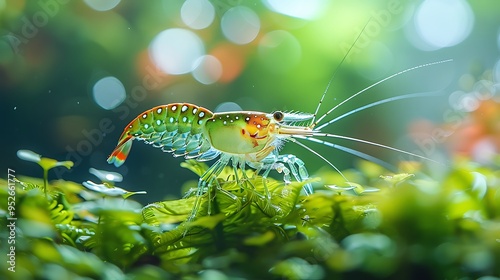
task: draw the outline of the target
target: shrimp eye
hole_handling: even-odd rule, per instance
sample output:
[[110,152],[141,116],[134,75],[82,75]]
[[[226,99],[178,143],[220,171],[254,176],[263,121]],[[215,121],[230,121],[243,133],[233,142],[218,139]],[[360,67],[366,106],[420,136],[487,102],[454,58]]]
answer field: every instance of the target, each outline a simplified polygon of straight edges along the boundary
[[281,111],[277,111],[273,113],[273,118],[277,121],[279,122],[283,120],[284,116],[284,115]]

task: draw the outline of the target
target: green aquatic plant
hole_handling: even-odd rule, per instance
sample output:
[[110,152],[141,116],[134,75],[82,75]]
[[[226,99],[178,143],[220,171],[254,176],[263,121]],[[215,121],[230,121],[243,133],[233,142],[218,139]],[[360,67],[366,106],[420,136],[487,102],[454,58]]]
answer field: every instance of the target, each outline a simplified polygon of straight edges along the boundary
[[[332,171],[321,170],[317,179],[285,185],[282,181],[267,178],[271,200],[263,195],[263,179],[252,171],[247,171],[248,181],[240,181],[243,186],[237,184],[232,169],[224,169],[209,191],[199,198],[200,207],[195,219],[189,220],[196,198],[190,190],[197,187],[197,181],[186,182],[184,188],[189,195],[180,199],[158,201],[145,206],[123,196],[127,191],[101,183],[88,183],[102,191],[90,191],[81,184],[62,180],[52,181],[46,197],[41,187],[43,180],[19,176],[16,182],[16,261],[20,278],[47,278],[56,274],[62,277],[112,278],[116,279],[148,277],[159,278],[259,278],[310,279],[358,277],[412,279],[416,274],[431,278],[476,277],[500,274],[500,178],[500,173],[496,169],[459,161],[438,180],[433,180],[418,170],[393,174],[375,165],[363,162],[354,169],[343,171],[349,183]],[[207,165],[194,161],[186,161],[181,165],[198,174],[205,172]],[[320,184],[312,195],[303,195],[302,189],[304,183]],[[5,202],[8,195],[7,181],[0,179],[0,199]],[[101,197],[108,191],[117,192],[116,196]],[[2,202],[0,214],[6,217],[5,206]],[[0,269],[6,269],[3,261]]]
[[[193,222],[187,220],[193,208],[196,197],[190,197],[172,201],[167,201],[150,204],[143,209],[144,220],[150,226],[148,234],[156,254],[161,254],[164,261],[172,260],[172,263],[186,261],[228,245],[227,239],[232,241],[241,238],[242,244],[263,244],[276,240],[286,240],[287,236],[282,225],[290,222],[292,215],[300,215],[294,212],[301,210],[296,207],[299,200],[299,195],[303,185],[310,182],[293,183],[286,185],[279,181],[269,179],[266,186],[271,194],[270,202],[263,194],[264,188],[261,177],[252,175],[253,171],[248,171],[249,183],[256,189],[241,188],[231,176],[234,171],[228,167],[222,172],[222,176],[231,179],[227,181],[219,181],[219,188],[212,193],[207,193],[200,198],[201,210],[196,213],[196,218]],[[197,173],[203,172],[208,167],[204,164],[194,161],[187,161],[183,166]],[[188,183],[188,188],[196,188],[196,182]],[[211,216],[207,213],[208,207],[212,207]],[[172,248],[184,248],[183,253]],[[300,224],[302,222],[297,218],[296,222]],[[201,250],[193,250],[197,247]],[[217,242],[213,243],[214,238]]]
[[50,158],[46,158],[32,151],[28,150],[18,150],[17,155],[20,159],[37,163],[43,170],[44,187],[43,187],[45,195],[47,195],[48,175],[48,171],[56,167],[62,166],[68,169],[72,168],[74,164],[72,161],[62,161],[60,162],[56,160]]
[[109,185],[113,185],[118,182],[122,182],[123,178],[121,174],[104,170],[94,169],[96,168],[91,168],[90,167],[89,172],[97,177],[101,180],[101,182],[105,183]]
[[115,196],[121,196],[125,199],[133,195],[138,194],[146,194],[147,192],[143,191],[131,192],[115,186],[113,185],[117,182],[121,182],[124,178],[119,173],[102,170],[99,170],[94,168],[90,168],[88,172],[99,178],[102,182],[101,184],[97,184],[89,180],[82,183],[83,186],[90,190],[101,194],[103,197],[108,196],[112,197]]
[[82,183],[82,185],[88,189],[101,194],[104,196],[121,196],[125,199],[133,195],[138,194],[146,194],[146,192],[144,191],[131,192],[118,187],[113,186],[108,184],[108,183],[97,184],[89,180],[87,181]]

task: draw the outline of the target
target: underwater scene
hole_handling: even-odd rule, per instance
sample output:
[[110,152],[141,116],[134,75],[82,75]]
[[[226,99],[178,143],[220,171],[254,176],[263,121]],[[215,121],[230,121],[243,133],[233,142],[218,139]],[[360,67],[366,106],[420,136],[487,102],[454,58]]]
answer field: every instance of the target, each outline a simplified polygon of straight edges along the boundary
[[143,1],[105,0],[0,0],[0,119],[6,128],[1,139],[0,182],[0,279],[476,279],[489,280],[500,279],[500,7],[499,1],[433,0],[248,0],[159,0]]

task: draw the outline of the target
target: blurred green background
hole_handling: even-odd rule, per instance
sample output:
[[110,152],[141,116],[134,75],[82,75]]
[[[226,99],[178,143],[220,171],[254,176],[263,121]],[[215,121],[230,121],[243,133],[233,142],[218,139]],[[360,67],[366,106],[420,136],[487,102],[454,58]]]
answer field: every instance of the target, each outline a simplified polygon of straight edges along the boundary
[[[442,159],[447,152],[436,143],[436,148],[414,143],[410,127],[421,119],[428,119],[435,123],[449,123],[450,114],[462,115],[472,109],[454,108],[452,93],[470,90],[475,81],[481,80],[485,72],[494,85],[500,76],[499,56],[500,42],[500,3],[496,1],[352,1],[253,1],[231,0],[202,1],[38,0],[0,0],[0,116],[3,125],[1,170],[9,167],[31,176],[41,176],[37,165],[18,160],[16,150],[29,149],[51,158],[74,161],[76,166],[70,171],[60,170],[49,174],[51,179],[62,178],[79,182],[94,178],[87,172],[90,167],[120,172],[125,178],[119,186],[129,190],[148,190],[148,196],[139,198],[151,203],[167,195],[180,196],[179,188],[188,179],[197,179],[192,173],[179,167],[181,160],[141,143],[135,143],[128,160],[118,169],[106,163],[106,159],[115,146],[123,128],[140,113],[157,105],[175,102],[188,102],[214,110],[220,106],[231,109],[235,102],[244,110],[271,112],[275,110],[313,112],[333,73],[339,67],[328,91],[321,112],[325,111],[360,90],[396,72],[425,63],[449,59],[454,61],[424,68],[401,75],[369,90],[336,110],[332,117],[377,100],[410,93],[432,92],[436,95],[387,104],[358,113],[325,128],[328,132],[356,137],[418,152],[429,157]],[[341,169],[351,167],[355,157],[329,148],[310,145]],[[289,143],[282,152],[295,154],[304,160],[312,174],[326,164],[302,148]],[[402,157],[380,149],[339,140],[342,145],[368,153],[395,164]],[[342,65],[342,59],[360,33],[360,38]]]

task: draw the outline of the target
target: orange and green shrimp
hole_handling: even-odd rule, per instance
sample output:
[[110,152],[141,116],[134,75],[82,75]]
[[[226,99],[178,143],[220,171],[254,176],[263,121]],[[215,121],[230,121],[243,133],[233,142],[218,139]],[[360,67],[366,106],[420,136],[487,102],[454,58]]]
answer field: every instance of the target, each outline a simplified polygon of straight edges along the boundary
[[[292,154],[280,154],[279,150],[285,142],[295,143],[316,155],[337,171],[344,179],[348,181],[336,166],[329,160],[302,142],[303,140],[317,143],[352,154],[361,158],[369,160],[387,167],[386,162],[367,154],[323,139],[342,139],[375,146],[427,160],[434,161],[423,156],[378,143],[352,137],[322,132],[323,129],[341,119],[366,109],[386,103],[404,99],[426,96],[429,93],[417,93],[392,97],[365,105],[322,123],[335,109],[377,85],[401,74],[425,67],[451,61],[445,60],[410,68],[392,75],[360,91],[341,102],[316,119],[318,113],[331,81],[322,96],[314,114],[300,113],[290,113],[278,111],[271,113],[248,111],[214,113],[202,107],[187,103],[174,103],[155,107],[142,113],[129,123],[123,132],[117,146],[108,159],[108,163],[112,163],[117,167],[123,164],[127,157],[134,139],[142,140],[176,156],[206,161],[218,158],[200,177],[196,193],[197,198],[189,221],[195,217],[199,206],[199,197],[206,193],[226,166],[232,165],[237,182],[242,182],[238,177],[238,170],[243,170],[244,179],[248,179],[244,171],[247,166],[262,174],[266,198],[271,198],[264,181],[273,169],[283,174],[285,183],[289,183],[293,178],[301,183],[309,178],[304,162]],[[306,195],[313,193],[312,184],[305,184],[304,191]]]
[[[127,157],[134,139],[142,140],[176,156],[183,156],[187,158],[195,158],[200,161],[212,160],[221,155],[218,161],[214,164],[201,176],[197,194],[201,194],[206,186],[221,173],[224,167],[231,163],[235,170],[236,177],[236,169],[245,169],[246,165],[263,172],[264,179],[271,170],[278,170],[284,173],[284,179],[286,183],[290,183],[292,175],[297,181],[303,181],[309,178],[304,163],[293,155],[279,155],[278,150],[284,140],[294,135],[308,136],[312,131],[307,127],[293,126],[286,123],[309,120],[313,116],[309,114],[289,114],[277,112],[271,114],[251,111],[214,113],[202,107],[187,103],[175,103],[155,107],[142,113],[129,123],[122,134],[117,146],[108,159],[108,163],[112,163],[118,167],[123,164]],[[304,189],[307,195],[312,193],[312,187],[307,183]]]

